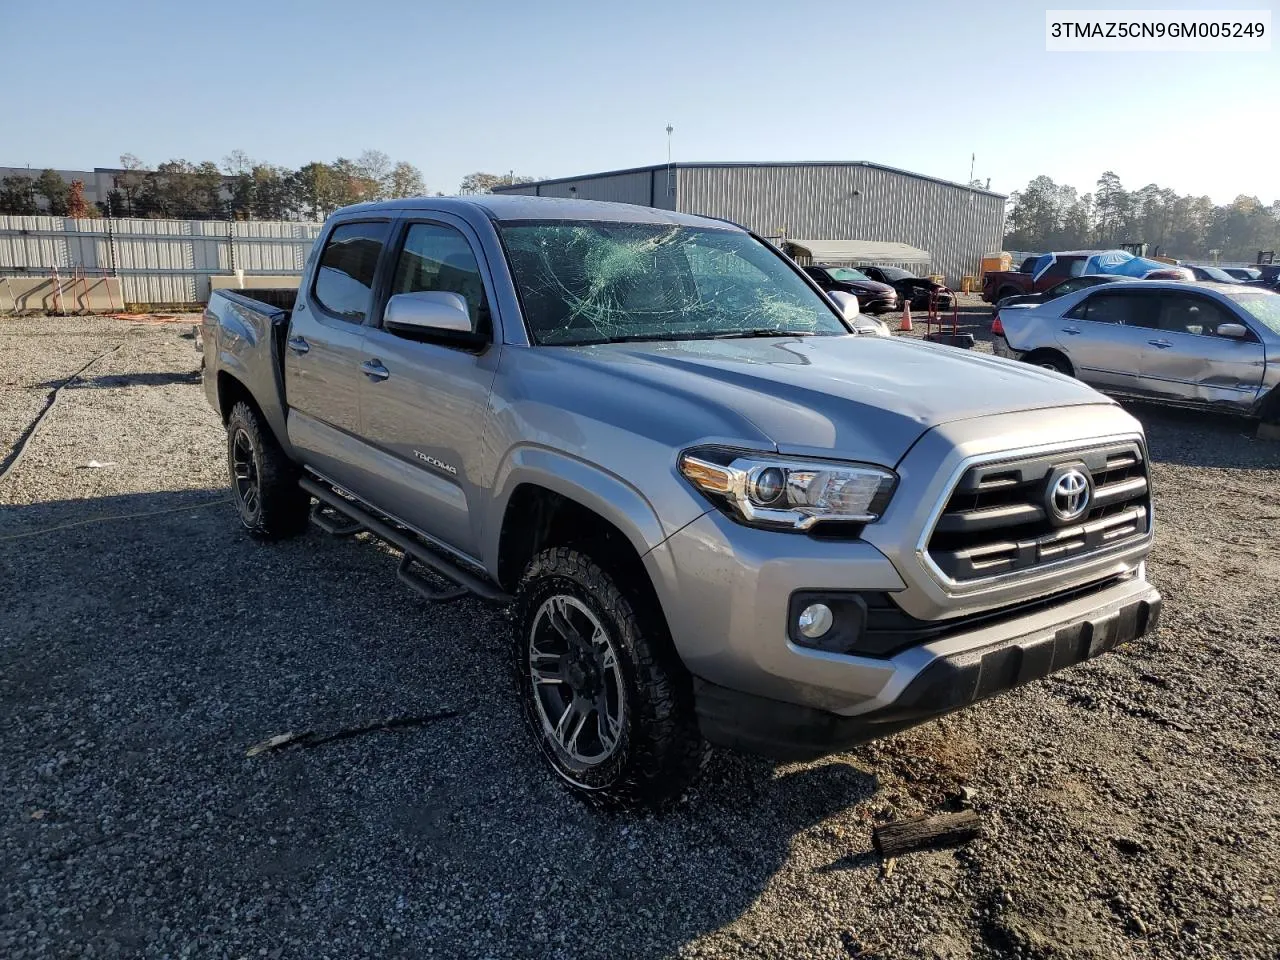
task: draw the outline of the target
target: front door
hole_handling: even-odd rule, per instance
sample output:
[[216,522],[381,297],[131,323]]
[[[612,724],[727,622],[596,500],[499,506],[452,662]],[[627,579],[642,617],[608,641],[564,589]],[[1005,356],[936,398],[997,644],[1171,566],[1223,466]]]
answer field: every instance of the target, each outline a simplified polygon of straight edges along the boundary
[[304,462],[339,484],[351,484],[357,479],[359,456],[361,361],[366,329],[363,325],[371,307],[375,273],[390,230],[390,221],[339,222],[324,239],[312,284],[299,295],[291,319],[285,349],[285,379],[289,418],[288,429],[291,443],[300,451]]
[[1107,291],[1103,287],[1081,301],[1058,320],[1057,341],[1069,359],[1078,378],[1101,390],[1131,395],[1141,394],[1139,374],[1143,352],[1149,337],[1146,317],[1156,309],[1158,302],[1139,291]]
[[[379,466],[369,481],[375,486],[370,495],[381,509],[468,557],[476,558],[480,536],[477,503],[481,497],[486,463],[483,446],[490,390],[495,376],[501,347],[492,342],[480,350],[403,338],[374,324],[368,327],[362,360],[378,372],[376,377],[362,377],[362,421],[364,435],[377,452]],[[493,332],[483,259],[468,226],[440,213],[429,220],[408,221],[400,227],[400,247],[387,296],[418,291],[446,291],[460,294],[467,300],[474,331]]]
[[1247,326],[1243,321],[1212,298],[1191,292],[1165,291],[1160,298],[1160,307],[1149,330],[1142,361],[1141,378],[1144,392],[1167,399],[1212,406],[1225,406],[1241,412],[1249,412],[1256,400],[1265,369],[1265,353],[1262,343],[1252,332],[1245,338],[1230,338],[1217,335],[1218,326],[1227,322]]

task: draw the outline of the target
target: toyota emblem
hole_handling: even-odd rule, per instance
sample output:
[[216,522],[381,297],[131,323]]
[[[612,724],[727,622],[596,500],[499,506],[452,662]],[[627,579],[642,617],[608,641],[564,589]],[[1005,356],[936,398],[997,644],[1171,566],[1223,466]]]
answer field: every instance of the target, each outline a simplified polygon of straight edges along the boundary
[[1050,482],[1047,499],[1047,504],[1054,519],[1062,523],[1073,521],[1080,517],[1087,509],[1091,499],[1089,478],[1079,469],[1072,467],[1056,473]]

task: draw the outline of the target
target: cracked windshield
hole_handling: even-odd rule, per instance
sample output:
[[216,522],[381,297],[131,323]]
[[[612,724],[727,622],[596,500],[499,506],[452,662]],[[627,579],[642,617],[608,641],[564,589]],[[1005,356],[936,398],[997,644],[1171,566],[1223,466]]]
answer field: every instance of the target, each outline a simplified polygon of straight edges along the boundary
[[772,252],[747,235],[728,231],[666,225],[581,221],[504,223],[502,232],[531,333],[539,344],[575,345],[610,342],[793,335],[836,335],[850,332],[820,297]]

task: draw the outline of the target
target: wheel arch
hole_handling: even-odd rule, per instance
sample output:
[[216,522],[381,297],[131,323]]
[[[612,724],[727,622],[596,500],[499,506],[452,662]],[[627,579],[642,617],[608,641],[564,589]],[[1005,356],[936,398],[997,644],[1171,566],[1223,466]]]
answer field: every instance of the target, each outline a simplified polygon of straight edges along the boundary
[[215,375],[217,407],[223,425],[227,424],[232,408],[239,402],[245,402],[253,409],[263,427],[271,432],[272,436],[285,452],[292,457],[293,452],[288,440],[282,411],[277,407],[270,409],[262,404],[244,380],[233,372],[226,369],[219,369]]
[[645,534],[654,535],[656,531],[642,531],[618,516],[616,506],[600,500],[590,492],[580,489],[570,493],[534,479],[526,478],[515,485],[506,500],[495,542],[496,580],[508,591],[514,590],[528,561],[539,552],[558,546],[572,546],[592,555],[600,565],[628,579],[638,577],[646,586],[645,592],[657,598],[642,559],[650,547]]
[[512,548],[524,542],[517,535],[534,521],[525,514],[533,508],[551,512],[580,511],[577,518],[585,523],[603,522],[640,557],[666,538],[666,533],[650,501],[625,480],[577,458],[541,447],[520,447],[510,453],[495,478],[481,553],[492,576],[507,587],[512,577],[518,579],[523,563],[513,572]]
[[1038,366],[1044,366],[1046,362],[1052,360],[1061,364],[1069,376],[1076,376],[1075,367],[1071,360],[1061,349],[1053,347],[1040,347],[1029,351],[1020,358],[1023,362]]

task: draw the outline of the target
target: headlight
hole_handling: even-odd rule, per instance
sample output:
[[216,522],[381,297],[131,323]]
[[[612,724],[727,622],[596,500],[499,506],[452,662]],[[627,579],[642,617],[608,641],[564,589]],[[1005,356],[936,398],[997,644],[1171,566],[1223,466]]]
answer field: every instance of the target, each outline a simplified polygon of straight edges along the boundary
[[747,525],[794,531],[806,531],[818,524],[864,524],[876,521],[885,510],[898,479],[892,471],[872,465],[785,457],[713,447],[692,449],[681,454],[678,465],[683,476],[731,516]]

